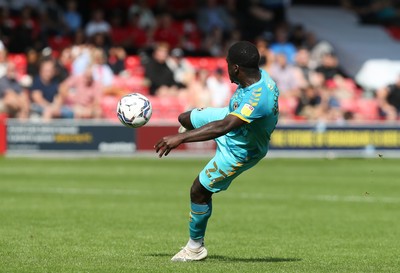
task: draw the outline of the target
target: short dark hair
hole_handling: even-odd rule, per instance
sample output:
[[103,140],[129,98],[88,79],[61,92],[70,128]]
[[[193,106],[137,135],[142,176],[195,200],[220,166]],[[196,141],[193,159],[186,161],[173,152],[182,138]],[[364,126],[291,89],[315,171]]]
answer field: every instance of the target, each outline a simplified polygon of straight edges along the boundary
[[227,58],[230,63],[238,65],[240,67],[258,69],[259,65],[260,57],[260,55],[256,46],[250,42],[246,41],[239,41],[231,46],[228,51],[228,56]]

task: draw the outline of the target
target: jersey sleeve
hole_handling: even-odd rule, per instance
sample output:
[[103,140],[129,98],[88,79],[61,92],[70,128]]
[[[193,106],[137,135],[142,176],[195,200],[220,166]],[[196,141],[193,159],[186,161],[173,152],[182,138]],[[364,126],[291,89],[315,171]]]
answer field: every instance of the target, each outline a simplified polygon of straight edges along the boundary
[[262,91],[261,87],[246,93],[241,102],[239,106],[232,112],[229,114],[236,116],[241,119],[249,123],[255,120],[267,115],[267,109],[266,102],[263,96]]

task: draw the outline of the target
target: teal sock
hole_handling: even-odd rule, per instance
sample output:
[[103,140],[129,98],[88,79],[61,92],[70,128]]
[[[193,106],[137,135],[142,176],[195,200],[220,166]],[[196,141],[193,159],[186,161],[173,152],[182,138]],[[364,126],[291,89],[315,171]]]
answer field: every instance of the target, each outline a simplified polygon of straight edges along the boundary
[[210,218],[212,211],[212,205],[211,201],[207,204],[199,204],[191,203],[190,221],[189,224],[190,234],[190,238],[196,240],[204,238],[208,220]]

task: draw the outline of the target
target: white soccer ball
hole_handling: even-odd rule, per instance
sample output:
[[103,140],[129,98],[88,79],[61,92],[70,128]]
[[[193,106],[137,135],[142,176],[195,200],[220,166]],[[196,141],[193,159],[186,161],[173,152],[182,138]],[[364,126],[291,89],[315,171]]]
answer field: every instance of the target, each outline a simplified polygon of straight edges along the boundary
[[150,120],[152,113],[152,107],[151,103],[148,98],[141,94],[137,93],[134,93],[123,96],[118,103],[117,108],[117,115],[122,124],[128,127],[135,128],[140,127],[144,125]]

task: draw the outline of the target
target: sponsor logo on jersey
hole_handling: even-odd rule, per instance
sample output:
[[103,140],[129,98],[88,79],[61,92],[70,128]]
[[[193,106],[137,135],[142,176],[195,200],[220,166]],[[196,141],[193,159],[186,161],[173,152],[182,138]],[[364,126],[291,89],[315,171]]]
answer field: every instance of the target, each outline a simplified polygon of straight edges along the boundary
[[241,114],[244,116],[250,116],[253,111],[254,111],[254,107],[251,105],[246,103],[242,108],[241,110]]

